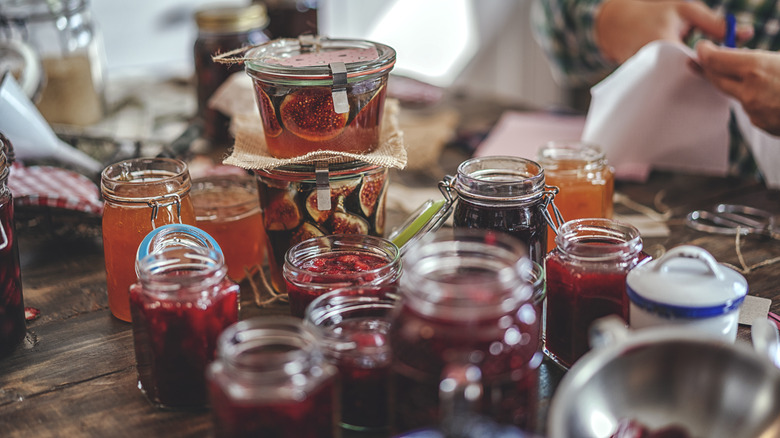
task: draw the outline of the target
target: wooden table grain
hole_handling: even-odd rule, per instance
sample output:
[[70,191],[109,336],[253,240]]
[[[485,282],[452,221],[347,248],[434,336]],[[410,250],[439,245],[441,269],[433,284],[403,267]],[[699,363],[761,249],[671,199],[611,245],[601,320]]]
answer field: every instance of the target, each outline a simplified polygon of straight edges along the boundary
[[[41,239],[36,236],[20,235],[20,248],[25,304],[40,309],[40,317],[29,323],[27,339],[12,355],[0,361],[0,436],[5,437],[199,437],[212,436],[209,412],[162,411],[152,407],[137,388],[131,326],[112,317],[107,304],[103,251],[100,239]],[[752,181],[655,172],[647,183],[618,183],[617,191],[642,204],[652,206],[659,202],[673,214],[668,223],[671,232],[668,237],[643,239],[649,251],[684,244],[694,244],[711,252],[719,261],[740,265],[734,237],[708,234],[690,229],[683,224],[683,217],[693,209],[710,208],[721,202],[745,204],[780,214],[780,194]],[[772,299],[771,311],[780,312],[780,268],[776,265],[759,268],[745,274],[751,294]],[[741,251],[748,266],[780,256],[780,242],[750,236],[743,239]],[[563,372],[550,363],[544,362],[540,387],[539,431],[543,432],[549,401]],[[254,305],[251,285],[245,281],[242,285],[242,303],[241,318],[270,313],[287,313],[283,302],[261,309]],[[415,180],[419,184],[434,184],[440,175]],[[740,327],[740,338],[745,339],[747,328]],[[395,224],[402,218],[392,217]]]

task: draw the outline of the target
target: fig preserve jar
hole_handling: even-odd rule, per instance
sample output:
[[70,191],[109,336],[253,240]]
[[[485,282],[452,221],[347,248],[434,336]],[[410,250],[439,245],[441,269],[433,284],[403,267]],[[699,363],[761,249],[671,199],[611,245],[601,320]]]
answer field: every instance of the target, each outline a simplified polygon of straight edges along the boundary
[[190,197],[191,181],[187,166],[183,161],[165,158],[139,158],[119,162],[108,166],[101,174],[101,191],[105,201],[102,224],[109,307],[116,318],[129,322],[131,318],[129,308],[129,288],[137,279],[135,269],[135,258],[138,247],[144,237],[158,226],[174,223],[195,225],[195,215]]
[[332,164],[323,167],[319,164],[301,164],[282,166],[274,169],[255,171],[257,178],[260,204],[267,238],[267,253],[272,285],[277,292],[286,291],[282,270],[286,252],[293,246],[309,238],[333,234],[357,234],[383,236],[385,229],[385,202],[388,183],[388,169],[358,161],[351,161],[346,163]]
[[349,234],[335,234],[308,239],[290,248],[286,253],[283,271],[292,316],[303,317],[307,306],[316,298],[325,293],[342,287],[362,285],[393,285],[397,283],[402,273],[400,251],[393,243],[381,237]]
[[[555,202],[563,217],[568,220],[587,218],[612,218],[613,210],[614,174],[606,159],[605,153],[596,145],[575,141],[553,141],[544,145],[539,149],[537,161],[544,169],[547,184],[558,187],[559,191],[555,198]],[[555,233],[548,229],[547,251],[556,247],[555,240]]]
[[26,330],[20,263],[14,225],[14,207],[12,194],[7,185],[11,165],[7,158],[6,151],[11,149],[10,144],[5,144],[8,140],[0,135],[0,358],[7,356],[21,343],[25,336]]
[[453,215],[453,225],[457,228],[470,228],[496,230],[506,233],[528,245],[530,260],[541,264],[546,253],[548,225],[557,229],[547,207],[551,205],[557,222],[562,222],[553,202],[558,189],[545,185],[545,174],[541,166],[535,162],[524,158],[505,156],[489,156],[468,159],[459,165],[455,177],[447,176],[442,184],[447,193],[457,198]]
[[388,339],[391,313],[398,299],[397,285],[386,286],[353,286],[329,292],[317,298],[308,306],[304,322],[307,327],[311,327],[317,336],[327,359],[337,367],[341,376],[342,386],[340,405],[342,418],[341,425],[346,429],[362,431],[385,431],[389,424],[389,377],[392,355]]
[[285,438],[328,438],[340,436],[338,432],[340,417],[338,410],[338,370],[325,361],[313,333],[304,327],[301,320],[290,317],[256,317],[241,321],[227,328],[219,337],[217,359],[208,367],[207,376],[216,437],[238,437],[261,436]]
[[537,330],[537,315],[533,305],[533,287],[525,278],[530,264],[523,244],[505,233],[489,230],[456,230],[452,233],[437,232],[416,242],[405,254],[400,301],[392,315],[389,339],[393,356],[391,371],[392,428],[398,432],[439,425],[442,420],[440,390],[463,376],[471,376],[466,394],[449,394],[448,399],[460,400],[465,398],[476,412],[500,423],[513,424],[523,429],[531,429],[537,410],[538,390],[538,370],[543,356]]
[[545,353],[555,361],[567,369],[589,350],[588,335],[589,327],[595,320],[608,315],[617,315],[628,323],[630,301],[626,292],[626,278],[629,271],[648,258],[642,251],[643,245],[639,232],[635,227],[609,219],[591,218],[573,220],[562,224],[556,239],[557,247],[546,256],[547,300],[545,326]]
[[302,156],[310,152],[324,150],[361,154],[373,151],[379,146],[379,136],[389,73],[395,62],[396,52],[388,45],[362,40],[336,39],[305,35],[295,39],[276,39],[252,49],[246,53],[245,69],[253,81],[269,154],[278,158],[288,158]]
[[139,281],[130,287],[130,304],[139,387],[154,406],[171,409],[202,409],[207,407],[208,399],[205,372],[206,368],[215,358],[218,335],[226,328],[238,321],[239,303],[239,286],[227,278],[223,257],[219,249],[209,237],[204,238],[201,230],[190,226],[174,224],[161,227],[150,233],[149,239],[158,241],[142,247],[137,265]]

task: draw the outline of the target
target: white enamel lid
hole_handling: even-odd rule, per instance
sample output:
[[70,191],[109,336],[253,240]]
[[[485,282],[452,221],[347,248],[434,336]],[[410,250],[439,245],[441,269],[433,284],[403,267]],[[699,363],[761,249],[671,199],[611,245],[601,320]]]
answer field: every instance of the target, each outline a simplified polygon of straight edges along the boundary
[[702,248],[690,245],[683,245],[672,249],[660,258],[638,266],[630,271],[627,276],[627,293],[633,304],[650,312],[672,317],[701,318],[714,316],[729,312],[739,307],[748,291],[747,282],[743,276],[734,270],[717,262],[711,254]]

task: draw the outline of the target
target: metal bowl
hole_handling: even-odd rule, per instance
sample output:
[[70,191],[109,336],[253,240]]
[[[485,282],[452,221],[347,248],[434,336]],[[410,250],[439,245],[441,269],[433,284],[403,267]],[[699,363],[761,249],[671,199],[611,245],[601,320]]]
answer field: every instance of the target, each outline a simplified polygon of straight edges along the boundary
[[764,355],[750,348],[746,343],[730,344],[714,338],[706,338],[674,328],[657,328],[637,331],[630,335],[611,334],[615,339],[608,345],[597,346],[577,362],[564,377],[554,395],[548,417],[549,438],[610,437],[616,433],[620,422],[634,421],[652,431],[673,425],[682,427],[690,437],[725,438],[780,437],[780,370]]

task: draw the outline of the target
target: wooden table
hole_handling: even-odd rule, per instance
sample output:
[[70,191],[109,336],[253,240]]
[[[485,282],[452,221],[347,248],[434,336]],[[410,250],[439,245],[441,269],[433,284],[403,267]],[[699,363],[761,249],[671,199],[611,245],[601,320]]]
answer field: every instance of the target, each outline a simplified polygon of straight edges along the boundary
[[[156,437],[211,436],[209,413],[174,412],[154,410],[137,388],[131,326],[112,317],[107,305],[103,252],[100,239],[64,240],[44,240],[28,235],[21,235],[20,244],[25,304],[40,309],[41,317],[29,323],[27,340],[10,356],[0,361],[0,437],[59,437],[63,436],[132,437]],[[780,215],[780,193],[767,189],[758,183],[733,179],[690,176],[654,172],[646,184],[618,183],[617,191],[644,205],[652,206],[659,197],[673,214],[668,223],[671,233],[667,238],[645,238],[645,246],[651,253],[661,247],[668,248],[685,243],[697,245],[711,252],[719,261],[739,265],[734,237],[707,234],[687,228],[681,221],[690,210],[710,207],[722,202],[738,203],[766,209]],[[746,274],[751,294],[772,299],[771,311],[780,312],[780,268],[769,265]],[[748,236],[743,239],[741,251],[749,265],[780,256],[780,243]],[[542,432],[550,398],[563,372],[551,363],[545,363],[542,370],[539,421]],[[262,310],[253,304],[251,288],[246,281],[242,286],[242,318],[264,313],[284,313],[286,309],[282,303]],[[442,175],[408,178],[400,173],[393,178],[414,180],[416,184],[433,186]],[[445,151],[446,171],[454,171],[451,165],[462,158],[462,151]],[[387,224],[398,224],[400,219],[391,213]],[[745,338],[748,329],[740,327],[740,338]]]

